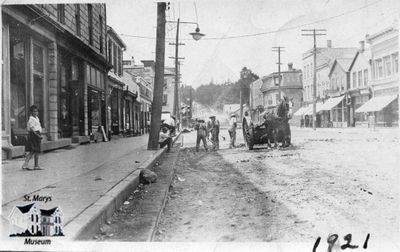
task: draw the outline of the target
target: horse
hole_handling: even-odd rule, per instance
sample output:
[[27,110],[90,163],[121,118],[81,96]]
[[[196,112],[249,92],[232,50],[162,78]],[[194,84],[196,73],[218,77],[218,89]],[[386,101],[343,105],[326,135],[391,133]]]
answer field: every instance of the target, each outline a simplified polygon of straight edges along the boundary
[[272,139],[276,148],[278,145],[278,141],[282,143],[282,147],[290,146],[291,142],[291,137],[290,126],[288,122],[292,117],[292,111],[293,103],[292,99],[288,99],[288,97],[284,97],[278,105],[276,109],[276,115],[273,113],[267,113],[264,115],[266,130],[267,128],[267,134],[269,138],[268,146],[271,147],[270,143]]

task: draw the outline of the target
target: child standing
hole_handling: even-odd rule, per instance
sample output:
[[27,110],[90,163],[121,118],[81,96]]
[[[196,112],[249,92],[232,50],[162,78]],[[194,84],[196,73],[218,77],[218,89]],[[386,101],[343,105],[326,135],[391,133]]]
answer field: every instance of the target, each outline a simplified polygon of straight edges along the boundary
[[41,150],[41,142],[42,138],[41,133],[42,130],[40,122],[38,116],[38,108],[34,105],[30,106],[30,111],[31,115],[27,123],[28,137],[28,142],[27,146],[29,151],[30,151],[28,155],[27,155],[24,163],[22,167],[22,169],[31,170],[33,170],[28,167],[29,160],[34,156],[34,170],[40,170],[43,168],[39,167],[38,160],[39,162],[39,154]]

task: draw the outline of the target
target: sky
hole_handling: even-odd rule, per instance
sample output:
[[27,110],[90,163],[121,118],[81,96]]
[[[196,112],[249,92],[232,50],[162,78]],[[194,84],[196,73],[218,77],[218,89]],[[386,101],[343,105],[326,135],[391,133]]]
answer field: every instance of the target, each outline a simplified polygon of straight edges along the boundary
[[[248,1],[243,0],[217,1],[206,0],[202,1],[175,1],[170,3],[169,8],[166,12],[167,20],[174,21],[179,17],[181,21],[198,22],[201,32],[207,35],[199,41],[194,41],[189,34],[197,27],[191,24],[182,24],[180,28],[179,41],[186,44],[179,47],[179,57],[184,57],[181,68],[183,84],[197,87],[202,84],[207,84],[211,81],[219,83],[229,80],[236,81],[239,77],[240,70],[246,66],[259,76],[264,76],[277,70],[277,53],[272,51],[272,46],[281,46],[285,47],[281,55],[282,69],[287,69],[287,63],[293,62],[295,68],[302,68],[301,54],[313,46],[312,37],[301,36],[301,29],[307,29],[314,28],[327,30],[327,35],[317,37],[317,46],[326,46],[326,40],[332,40],[332,47],[358,47],[360,41],[364,39],[366,34],[372,34],[392,24],[396,19],[400,18],[400,1],[394,0],[278,0],[262,1],[258,0]],[[155,1],[114,0],[107,2],[107,21],[120,35],[127,45],[127,49],[124,53],[124,59],[129,59],[133,56],[138,63],[142,60],[155,59],[155,46],[157,5]],[[167,22],[166,31],[167,36],[165,65],[174,66],[174,60],[169,58],[175,55],[175,48],[168,42],[174,42],[176,34],[176,24]],[[258,33],[262,34],[253,36],[234,38],[230,37]],[[139,38],[131,36],[140,36],[149,38]]]
[[[181,64],[182,84],[197,87],[202,84],[207,84],[211,81],[218,83],[238,80],[240,71],[244,67],[250,68],[253,72],[260,76],[265,76],[277,70],[277,53],[272,51],[272,47],[277,46],[285,47],[281,55],[282,70],[287,70],[287,63],[292,62],[295,68],[302,68],[302,54],[313,47],[312,37],[301,36],[301,29],[309,29],[314,28],[327,30],[327,35],[317,37],[317,46],[326,46],[326,40],[332,40],[332,47],[358,47],[359,41],[364,40],[366,34],[372,34],[391,25],[396,20],[400,18],[400,0],[394,0],[241,0],[200,0],[194,1],[183,0],[170,2],[169,8],[166,12],[166,20],[176,21],[178,17],[182,21],[198,23],[201,30],[206,36],[198,41],[194,41],[188,33],[195,31],[196,25],[190,24],[181,24],[179,36],[180,42],[186,44],[179,47],[179,57],[185,57]],[[104,0],[107,7],[107,16],[106,21],[120,36],[127,46],[124,56],[125,60],[133,57],[138,64],[143,60],[155,59],[156,26],[157,18],[157,2],[150,0]],[[165,66],[174,66],[174,60],[169,58],[175,55],[175,47],[168,44],[175,41],[176,31],[176,23],[166,23],[166,45]],[[46,3],[79,3],[98,2],[98,0],[46,0]],[[3,5],[12,1],[4,0]]]

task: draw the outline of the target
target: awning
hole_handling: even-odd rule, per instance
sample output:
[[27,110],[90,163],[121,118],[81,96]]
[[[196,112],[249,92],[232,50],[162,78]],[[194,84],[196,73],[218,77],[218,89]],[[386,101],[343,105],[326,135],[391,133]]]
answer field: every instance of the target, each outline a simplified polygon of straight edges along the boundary
[[331,110],[332,108],[336,106],[343,100],[344,96],[345,95],[337,97],[331,98],[329,98],[317,111]]
[[[307,108],[304,112],[303,115],[313,115],[313,104],[309,104]],[[321,102],[317,102],[316,105],[316,113],[318,113],[318,112],[323,105],[323,103]]]
[[305,111],[307,108],[308,107],[302,107],[294,113],[294,116],[302,116]]
[[379,111],[386,107],[388,105],[398,97],[397,95],[390,95],[388,96],[382,96],[374,97],[369,100],[355,111],[356,113],[365,112],[372,112]]

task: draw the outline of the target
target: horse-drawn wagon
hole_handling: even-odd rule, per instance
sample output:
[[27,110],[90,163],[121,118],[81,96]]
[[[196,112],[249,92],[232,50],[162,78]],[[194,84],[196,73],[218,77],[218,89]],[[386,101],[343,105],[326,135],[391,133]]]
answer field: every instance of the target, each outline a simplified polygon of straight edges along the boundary
[[282,142],[282,147],[288,147],[291,143],[291,134],[289,122],[288,122],[291,117],[290,113],[289,102],[287,98],[284,98],[278,106],[277,111],[277,115],[270,113],[265,113],[263,116],[263,122],[257,123],[252,122],[249,118],[244,117],[242,122],[242,126],[243,136],[246,143],[250,151],[254,148],[254,145],[268,144],[269,148],[273,142],[276,148],[279,142]]

